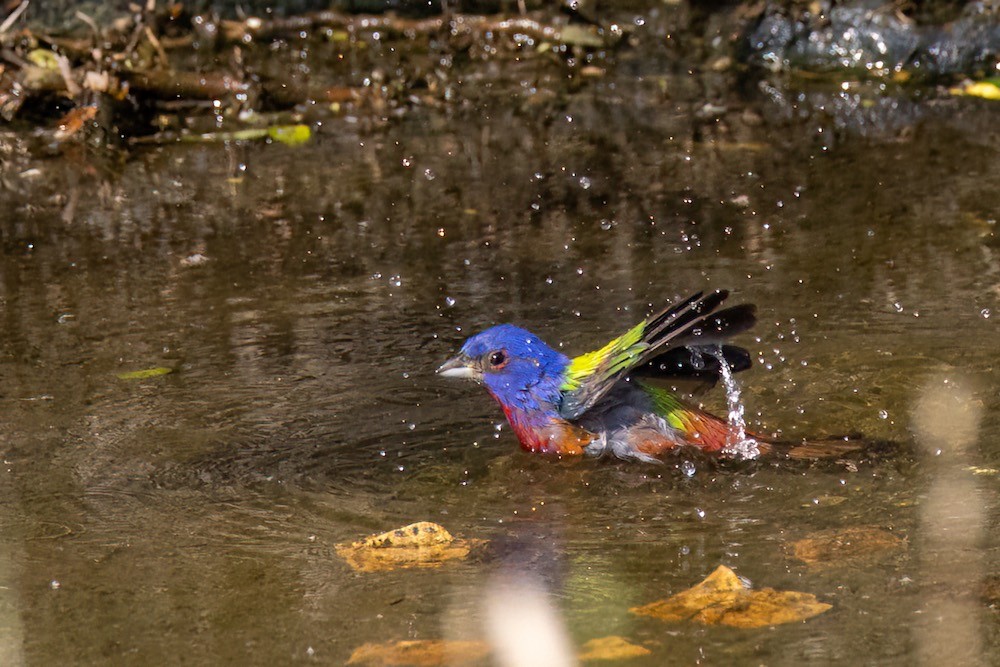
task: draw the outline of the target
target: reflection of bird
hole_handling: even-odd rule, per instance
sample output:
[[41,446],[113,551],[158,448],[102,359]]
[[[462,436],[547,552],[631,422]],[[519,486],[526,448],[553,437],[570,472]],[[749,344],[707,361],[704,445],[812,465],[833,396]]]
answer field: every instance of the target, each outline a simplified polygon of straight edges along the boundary
[[445,363],[438,371],[442,376],[471,378],[482,382],[502,407],[524,450],[558,455],[609,454],[628,459],[652,460],[679,445],[690,445],[708,452],[719,452],[731,437],[728,422],[681,401],[674,393],[654,383],[668,378],[694,378],[715,383],[721,374],[720,355],[733,372],[750,367],[749,352],[720,342],[753,326],[755,307],[748,304],[718,310],[729,294],[719,290],[704,296],[701,292],[644,321],[600,349],[571,359],[548,346],[532,333],[509,324],[495,326],[466,340],[459,355]]

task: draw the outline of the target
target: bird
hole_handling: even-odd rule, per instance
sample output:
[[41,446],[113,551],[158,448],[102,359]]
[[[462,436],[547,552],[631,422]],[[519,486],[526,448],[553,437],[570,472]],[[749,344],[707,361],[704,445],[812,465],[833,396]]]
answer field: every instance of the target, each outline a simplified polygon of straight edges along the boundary
[[[546,344],[535,333],[511,324],[499,324],[466,339],[459,353],[437,369],[439,376],[471,379],[480,382],[498,402],[524,451],[560,457],[585,455],[654,462],[679,449],[692,448],[711,454],[726,454],[735,436],[729,422],[681,399],[672,389],[663,386],[664,380],[691,379],[712,386],[726,370],[735,374],[752,366],[749,351],[724,341],[751,328],[757,320],[753,303],[720,308],[729,296],[727,289],[696,293],[648,318],[598,349],[572,358]],[[760,448],[768,452],[772,445],[760,436]]]

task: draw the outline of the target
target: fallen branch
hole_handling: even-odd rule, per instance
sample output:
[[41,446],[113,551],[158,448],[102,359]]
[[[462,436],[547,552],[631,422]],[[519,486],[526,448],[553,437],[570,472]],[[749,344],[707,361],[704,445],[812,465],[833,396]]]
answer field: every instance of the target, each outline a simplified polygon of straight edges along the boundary
[[163,70],[161,71],[151,71],[118,73],[119,78],[128,85],[129,91],[146,93],[162,99],[186,98],[191,99],[222,99],[238,93],[247,93],[250,89],[250,85],[226,74],[206,74],[191,72],[174,72]]
[[0,36],[6,33],[26,10],[31,0],[24,0],[7,16],[0,26]]
[[[289,107],[313,101],[327,103],[347,103],[359,100],[363,89],[341,86],[326,86],[314,84],[295,84],[266,80],[259,84],[251,84],[227,74],[215,73],[178,72],[162,70],[120,72],[113,76],[85,77],[85,88],[106,92],[126,89],[132,94],[142,94],[159,100],[223,100],[240,94],[248,96],[262,94],[278,107]],[[82,87],[61,71],[29,65],[21,70],[20,85],[27,93],[65,93],[70,97],[77,97]]]

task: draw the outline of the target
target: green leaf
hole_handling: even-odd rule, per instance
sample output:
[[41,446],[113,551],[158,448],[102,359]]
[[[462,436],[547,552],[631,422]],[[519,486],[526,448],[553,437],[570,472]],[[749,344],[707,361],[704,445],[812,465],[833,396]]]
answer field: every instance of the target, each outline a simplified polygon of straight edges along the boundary
[[995,78],[982,81],[970,83],[964,86],[948,89],[952,95],[960,95],[978,97],[991,100],[1000,100],[1000,85]]
[[195,135],[186,135],[181,137],[181,141],[188,143],[211,143],[231,141],[252,141],[264,139],[270,139],[291,146],[300,146],[311,139],[311,128],[307,125],[299,124],[297,125],[282,125],[265,128],[250,128],[229,132],[210,133]]
[[277,126],[268,128],[268,136],[272,139],[289,146],[299,146],[309,141],[311,137],[311,129],[308,125],[298,124],[299,125]]
[[58,56],[53,51],[39,48],[31,51],[27,54],[27,59],[33,64],[43,69],[48,70],[57,71],[59,68]]
[[163,367],[154,367],[146,369],[115,374],[117,378],[123,380],[141,380],[166,375],[173,372],[173,368]]

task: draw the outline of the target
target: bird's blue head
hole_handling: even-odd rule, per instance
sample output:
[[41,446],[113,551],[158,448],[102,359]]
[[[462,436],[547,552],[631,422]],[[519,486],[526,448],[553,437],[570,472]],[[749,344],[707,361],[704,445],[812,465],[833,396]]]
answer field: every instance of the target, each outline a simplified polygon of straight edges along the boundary
[[566,356],[553,349],[532,333],[510,324],[503,324],[488,329],[468,339],[464,344],[459,355],[448,361],[437,370],[440,375],[448,377],[464,377],[482,382],[505,409],[514,408],[526,410],[544,407],[540,403],[558,404],[564,372],[569,362]]

